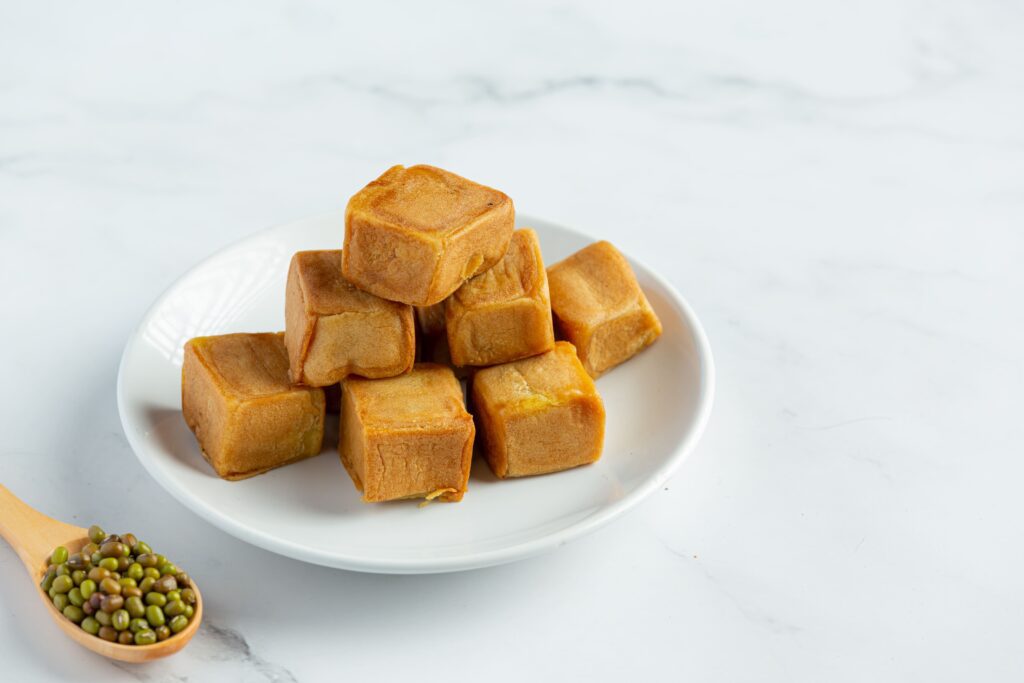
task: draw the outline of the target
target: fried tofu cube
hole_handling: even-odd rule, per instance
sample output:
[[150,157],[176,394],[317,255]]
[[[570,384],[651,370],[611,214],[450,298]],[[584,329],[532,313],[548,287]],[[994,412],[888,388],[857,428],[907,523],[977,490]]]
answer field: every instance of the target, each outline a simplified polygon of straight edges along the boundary
[[415,314],[420,329],[423,334],[432,336],[443,333],[445,329],[445,302],[443,301],[430,306],[420,306],[414,307]]
[[486,458],[495,475],[501,478],[527,476],[559,471],[598,461],[602,451],[605,425],[605,410],[593,380],[583,367],[572,344],[559,340],[552,350],[541,355],[476,371],[472,383],[472,403],[482,433]]
[[599,241],[584,248],[548,269],[551,304],[555,325],[560,337],[574,344],[580,359],[590,375],[596,378],[613,367],[629,359],[655,341],[662,334],[662,325],[650,305],[625,257],[609,242]]
[[287,355],[282,332],[255,334],[230,334],[194,338],[185,344],[182,372],[182,409],[185,421],[196,436],[203,454],[219,477],[230,480],[244,479],[317,454],[321,451],[324,429],[325,403],[324,391],[318,388],[294,386],[289,381]]
[[345,277],[360,288],[384,298],[418,306],[434,305],[446,298],[467,280],[497,263],[506,251],[514,227],[514,208],[511,199],[500,191],[481,185],[439,168],[417,164],[411,167],[394,166],[351,198],[346,208],[344,248],[342,266]]
[[351,377],[342,382],[342,412],[339,449],[341,460],[365,502],[376,502],[419,497],[449,501],[460,501],[467,488],[475,431],[472,416],[466,411],[461,387],[449,367],[425,363],[416,365],[410,373],[392,378],[373,380]]
[[495,266],[468,281],[447,300],[445,311],[447,336],[452,362],[459,366],[490,366],[539,354],[551,349],[555,342],[547,277],[536,233],[528,228],[515,231],[506,254]]
[[373,378],[394,376],[410,370],[415,360],[414,320],[411,306],[386,300],[358,289],[341,275],[341,250],[300,251],[293,256],[288,273],[285,310],[286,328],[285,337],[292,382],[313,386],[329,386],[352,374]]

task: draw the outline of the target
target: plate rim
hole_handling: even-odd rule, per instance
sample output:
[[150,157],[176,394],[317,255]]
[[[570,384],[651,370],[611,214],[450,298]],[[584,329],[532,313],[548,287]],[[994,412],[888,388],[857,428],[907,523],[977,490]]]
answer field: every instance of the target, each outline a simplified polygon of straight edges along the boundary
[[[186,270],[171,282],[150,305],[125,342],[118,367],[116,389],[118,410],[123,432],[136,458],[159,485],[182,505],[225,533],[270,552],[305,562],[334,568],[371,573],[402,574],[446,573],[498,565],[538,555],[562,546],[600,528],[633,508],[666,482],[677,470],[699,441],[708,423],[714,401],[716,379],[714,359],[706,331],[689,303],[670,282],[643,262],[627,254],[627,259],[656,281],[680,310],[693,336],[700,367],[700,384],[697,410],[690,430],[671,451],[652,476],[625,496],[562,529],[507,546],[488,550],[436,558],[378,559],[324,552],[274,536],[269,536],[238,522],[191,494],[183,487],[163,475],[148,455],[143,455],[148,449],[129,422],[125,394],[125,371],[129,353],[134,348],[152,317],[176,288],[191,275],[228,251],[294,225],[337,216],[337,210],[321,212],[262,229],[219,248]],[[545,224],[589,241],[595,241],[595,237],[556,222],[517,212],[516,225]]]

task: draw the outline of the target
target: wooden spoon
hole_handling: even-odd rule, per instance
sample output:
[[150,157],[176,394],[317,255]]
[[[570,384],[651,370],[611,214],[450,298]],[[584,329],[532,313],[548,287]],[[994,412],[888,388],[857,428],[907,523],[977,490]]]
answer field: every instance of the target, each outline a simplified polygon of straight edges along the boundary
[[34,590],[55,622],[66,635],[80,645],[103,656],[120,661],[138,663],[154,660],[176,653],[188,643],[198,629],[203,614],[202,599],[194,581],[191,586],[196,595],[195,612],[185,629],[165,640],[149,645],[125,645],[109,642],[87,633],[57,610],[47,594],[38,586],[48,566],[49,556],[57,546],[65,546],[70,554],[78,551],[88,543],[87,530],[49,518],[26,504],[0,483],[0,534],[15,550],[32,578]]

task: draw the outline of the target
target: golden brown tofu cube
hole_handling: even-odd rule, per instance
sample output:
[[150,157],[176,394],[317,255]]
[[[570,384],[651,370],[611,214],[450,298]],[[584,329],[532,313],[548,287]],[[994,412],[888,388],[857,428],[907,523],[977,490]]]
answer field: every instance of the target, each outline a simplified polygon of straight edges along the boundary
[[528,228],[515,231],[506,254],[495,266],[465,283],[446,302],[446,329],[452,362],[459,366],[485,366],[503,363],[539,354],[551,349],[554,343],[551,308],[547,278],[536,233]]
[[419,306],[429,306],[445,299],[468,279],[494,265],[505,253],[514,227],[514,210],[512,200],[503,193],[435,167],[419,165],[411,167],[394,166],[351,198],[346,208],[343,270],[346,278],[362,289],[387,299]]
[[340,265],[342,256],[340,250],[300,251],[292,257],[287,281],[285,314],[286,324],[285,343],[288,349],[291,377],[295,383],[317,386],[333,385],[352,373],[371,378],[389,377],[408,371],[415,361],[414,319],[411,306],[386,300],[358,289],[342,276]]
[[631,268],[623,255],[607,241],[600,241],[592,244],[548,268],[551,304],[555,325],[560,337],[575,345],[580,359],[591,376],[596,378],[611,368],[627,360],[654,342],[662,334],[662,326],[639,285]]
[[414,308],[418,324],[421,331],[424,335],[437,335],[443,333],[445,329],[445,302],[443,301],[430,306],[418,306]]
[[421,497],[460,501],[467,488],[475,430],[472,416],[466,411],[461,388],[450,368],[432,364],[417,364],[410,373],[393,378],[373,380],[351,377],[342,382],[342,413],[339,450],[342,462],[366,503]]
[[232,334],[194,338],[185,344],[182,374],[182,408],[185,421],[197,437],[203,455],[220,477],[230,480],[247,478],[319,453],[323,441],[325,406],[323,389],[290,385],[288,374],[288,361],[282,332],[257,334]]
[[555,472],[594,462],[599,459],[603,446],[605,422],[604,406],[593,381],[580,362],[572,345],[559,340],[552,350],[541,355],[477,371],[472,380],[472,402],[483,435],[486,457],[493,472],[500,478],[525,476]]

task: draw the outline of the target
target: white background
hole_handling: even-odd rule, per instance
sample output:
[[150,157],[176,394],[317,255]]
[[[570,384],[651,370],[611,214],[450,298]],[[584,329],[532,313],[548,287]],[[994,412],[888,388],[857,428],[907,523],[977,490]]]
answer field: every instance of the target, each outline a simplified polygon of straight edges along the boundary
[[[0,544],[0,661],[9,680],[275,681],[380,680],[1016,681],[1024,677],[1024,495],[1024,364],[1024,9],[1016,2],[786,2],[371,3],[38,3],[0,3],[0,312],[5,377],[0,398],[0,481],[50,515],[79,523],[126,519],[201,579],[210,622],[180,656],[144,668],[111,665],[65,641],[41,610],[15,554]],[[669,278],[702,316],[716,354],[719,382],[715,410],[703,442],[669,484],[627,517],[551,555],[503,567],[443,576],[399,577],[362,575],[305,565],[244,545],[178,505],[144,473],[123,438],[115,403],[115,375],[123,343],[153,299],[181,273],[211,252],[264,227],[342,206],[350,194],[393,163],[433,163],[504,189],[522,210],[610,239]]]

